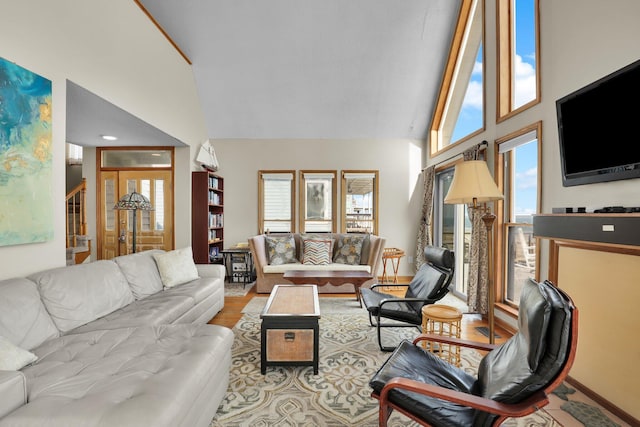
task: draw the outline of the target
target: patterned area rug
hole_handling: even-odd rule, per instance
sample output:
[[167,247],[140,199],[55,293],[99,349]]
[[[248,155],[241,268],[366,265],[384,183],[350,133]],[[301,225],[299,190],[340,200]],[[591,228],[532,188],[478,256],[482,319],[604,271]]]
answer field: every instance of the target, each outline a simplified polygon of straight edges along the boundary
[[[255,297],[245,308],[243,316],[233,329],[235,337],[229,389],[210,427],[247,426],[337,426],[377,426],[378,401],[370,397],[371,390],[368,382],[377,369],[388,357],[389,353],[381,352],[378,347],[375,328],[369,326],[367,312],[353,299],[320,297],[320,358],[319,375],[313,375],[313,367],[269,367],[265,376],[260,373],[260,312],[266,301],[266,297]],[[510,421],[502,425],[511,426],[541,426],[560,427],[545,411],[541,410],[530,416]],[[385,344],[402,339],[411,339],[419,332],[415,328],[386,328]],[[481,356],[477,351],[463,349],[462,367],[473,374]],[[401,414],[393,413],[389,426],[416,426]]]

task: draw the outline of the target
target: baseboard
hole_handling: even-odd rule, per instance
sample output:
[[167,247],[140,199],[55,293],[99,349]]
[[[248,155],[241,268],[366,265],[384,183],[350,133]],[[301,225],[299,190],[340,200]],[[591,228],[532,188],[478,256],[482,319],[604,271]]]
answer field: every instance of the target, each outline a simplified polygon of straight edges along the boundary
[[566,382],[573,386],[585,395],[619,418],[621,419],[630,425],[635,426],[640,425],[640,420],[637,419],[598,394],[570,376],[567,376]]

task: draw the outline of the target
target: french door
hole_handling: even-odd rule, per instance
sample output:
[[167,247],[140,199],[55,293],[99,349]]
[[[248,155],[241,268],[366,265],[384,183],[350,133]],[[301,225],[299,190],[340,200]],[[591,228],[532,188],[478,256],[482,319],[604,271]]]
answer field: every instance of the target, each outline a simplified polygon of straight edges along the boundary
[[[160,249],[169,250],[173,249],[174,241],[173,229],[172,170],[121,170],[115,171],[100,171],[98,238],[98,259],[111,259],[117,256],[133,253],[133,239],[135,226],[135,252],[153,249]],[[150,200],[153,210],[149,211],[136,211],[135,220],[133,211],[123,210],[115,210],[114,206],[121,197],[135,191],[145,196]]]

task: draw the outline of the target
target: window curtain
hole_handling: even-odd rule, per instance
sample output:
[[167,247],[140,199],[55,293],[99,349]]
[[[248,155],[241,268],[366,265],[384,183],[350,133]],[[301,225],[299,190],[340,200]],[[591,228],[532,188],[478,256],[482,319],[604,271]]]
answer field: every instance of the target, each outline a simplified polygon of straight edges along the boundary
[[431,224],[433,212],[433,192],[435,176],[435,165],[427,168],[423,169],[422,173],[423,181],[423,198],[421,215],[418,230],[415,262],[414,267],[416,273],[421,265],[425,263],[424,250],[426,246],[432,245]]
[[[472,226],[471,235],[471,239],[469,245],[469,267],[468,284],[467,303],[469,308],[469,312],[473,313],[488,314],[488,274],[487,251],[487,231],[482,219],[483,212],[468,205],[468,214]],[[465,161],[470,160],[482,160],[482,153],[480,149],[482,145],[479,144],[463,152],[463,158]]]

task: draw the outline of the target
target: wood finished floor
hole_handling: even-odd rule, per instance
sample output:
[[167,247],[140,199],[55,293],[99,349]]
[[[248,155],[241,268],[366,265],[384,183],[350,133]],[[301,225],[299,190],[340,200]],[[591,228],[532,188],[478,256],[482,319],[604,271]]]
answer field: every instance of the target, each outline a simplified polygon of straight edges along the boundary
[[[224,307],[209,323],[233,328],[243,315],[242,311],[246,304],[255,296],[268,296],[265,294],[257,294],[254,287],[249,290],[247,295],[239,297],[225,297],[225,303]],[[486,320],[481,319],[479,315],[473,315],[465,314],[462,321],[461,338],[475,341],[486,342],[488,338],[476,331],[476,327],[483,326],[487,326]],[[501,337],[496,339],[496,343],[500,343],[509,338],[511,334],[505,330],[496,326],[496,333]],[[353,298],[353,294],[319,294],[319,298],[326,297],[338,297]],[[393,293],[392,287],[385,291]]]

